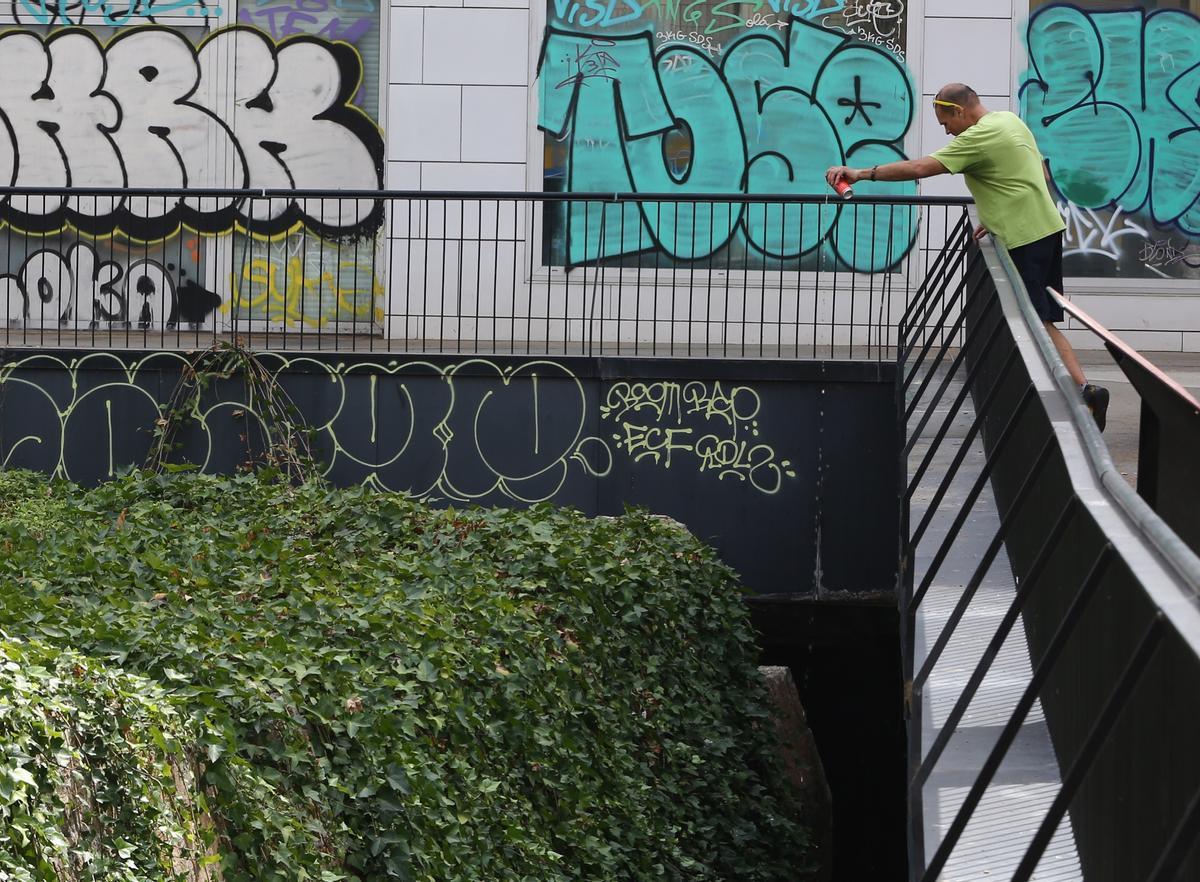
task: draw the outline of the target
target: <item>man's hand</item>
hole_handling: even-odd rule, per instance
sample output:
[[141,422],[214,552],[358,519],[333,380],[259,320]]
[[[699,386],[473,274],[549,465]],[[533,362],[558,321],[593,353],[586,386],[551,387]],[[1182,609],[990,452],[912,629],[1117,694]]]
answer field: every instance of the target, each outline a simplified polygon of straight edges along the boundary
[[982,224],[976,227],[974,234],[974,240],[978,241],[983,239],[989,232]]
[[827,171],[825,177],[829,186],[833,187],[837,179],[842,178],[852,184],[862,179],[864,175],[862,171],[844,166],[832,166]]

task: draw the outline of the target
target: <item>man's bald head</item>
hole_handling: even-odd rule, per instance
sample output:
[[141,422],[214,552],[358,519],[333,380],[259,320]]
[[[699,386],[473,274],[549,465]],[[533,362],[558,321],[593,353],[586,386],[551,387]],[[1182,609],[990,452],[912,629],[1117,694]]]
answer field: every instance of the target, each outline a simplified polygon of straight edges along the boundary
[[968,85],[961,83],[950,83],[943,86],[936,95],[938,100],[949,102],[965,109],[971,109],[980,104],[978,93]]

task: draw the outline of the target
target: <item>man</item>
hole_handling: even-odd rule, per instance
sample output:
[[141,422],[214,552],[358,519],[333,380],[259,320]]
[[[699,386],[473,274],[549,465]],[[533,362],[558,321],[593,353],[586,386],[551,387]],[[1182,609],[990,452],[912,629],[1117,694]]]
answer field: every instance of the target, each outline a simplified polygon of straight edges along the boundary
[[1047,286],[1062,292],[1062,236],[1065,225],[1046,187],[1049,175],[1031,132],[1017,115],[1006,111],[989,112],[971,87],[955,82],[942,87],[933,103],[938,122],[955,140],[929,156],[860,169],[837,166],[828,169],[826,176],[831,186],[840,177],[852,183],[862,180],[901,181],[920,179],[946,173],[962,173],[976,203],[981,223],[974,233],[977,240],[990,232],[1004,244],[1021,276],[1036,311],[1101,431],[1105,426],[1109,394],[1105,388],[1088,383],[1070,344],[1054,323],[1064,320],[1063,309],[1046,293]]

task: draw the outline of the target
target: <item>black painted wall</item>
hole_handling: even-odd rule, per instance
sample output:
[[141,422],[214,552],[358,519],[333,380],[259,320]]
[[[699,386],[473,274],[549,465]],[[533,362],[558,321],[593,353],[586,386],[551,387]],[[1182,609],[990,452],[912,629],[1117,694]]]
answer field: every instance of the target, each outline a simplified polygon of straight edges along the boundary
[[[617,514],[631,504],[676,518],[716,547],[754,593],[830,598],[894,596],[900,496],[893,365],[857,362],[813,362],[360,356],[291,353],[260,355],[316,433],[317,447],[330,479],[342,485],[366,481],[385,489],[409,491],[439,504],[525,505],[540,501],[574,506],[589,514]],[[172,352],[7,352],[0,368],[0,466],[38,469],[90,485],[146,458],[156,424],[186,365],[186,356]],[[197,421],[182,431],[177,459],[227,473],[246,458],[244,441],[262,436],[261,403],[248,394],[243,377],[215,381],[199,400]]]

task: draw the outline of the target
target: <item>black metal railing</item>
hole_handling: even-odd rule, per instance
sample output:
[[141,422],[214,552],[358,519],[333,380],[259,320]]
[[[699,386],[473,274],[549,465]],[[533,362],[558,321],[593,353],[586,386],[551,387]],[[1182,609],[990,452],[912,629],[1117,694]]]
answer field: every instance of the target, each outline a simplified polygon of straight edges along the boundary
[[964,223],[966,199],[769,195],[319,191],[6,189],[0,189],[0,345],[38,347],[197,348],[238,335],[256,348],[522,354],[892,359],[898,317],[908,307],[930,265],[941,265],[948,232]]
[[[904,524],[903,640],[910,709],[910,879],[935,882],[964,845],[964,832],[976,815],[1038,702],[1044,712],[1061,780],[1026,839],[1010,816],[1003,820],[1004,851],[1019,850],[1011,874],[994,866],[989,877],[1028,881],[1047,858],[1047,849],[1067,816],[1083,879],[1158,882],[1200,878],[1200,755],[1200,561],[1135,494],[1113,466],[1102,441],[1024,294],[1019,277],[1002,248],[973,244],[967,228],[956,230],[943,262],[960,261],[963,275],[931,273],[904,315],[898,350],[901,418],[908,431],[904,454],[907,506],[921,487],[924,510],[915,530]],[[1033,674],[1009,694],[1000,724],[967,782],[965,795],[927,852],[922,827],[924,790],[1005,646],[1023,628]],[[977,661],[935,732],[923,733],[921,707],[933,672],[956,637],[976,642]],[[1005,610],[987,609],[984,628],[962,638],[963,622],[979,602],[980,589],[1003,549],[1015,579]],[[978,530],[985,489],[994,494],[999,521],[969,576],[941,572],[968,530]],[[915,658],[918,618],[939,579],[953,587],[944,622],[923,658]],[[948,334],[930,333],[927,317],[935,313]],[[926,450],[912,469],[907,463],[920,444]],[[970,396],[975,412],[964,421],[966,396]]]

